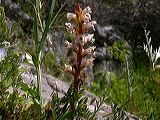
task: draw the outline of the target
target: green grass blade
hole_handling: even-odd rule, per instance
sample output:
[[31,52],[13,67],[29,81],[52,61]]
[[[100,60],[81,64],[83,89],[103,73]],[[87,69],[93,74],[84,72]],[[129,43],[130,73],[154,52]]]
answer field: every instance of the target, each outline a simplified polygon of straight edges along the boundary
[[38,41],[39,43],[38,36],[38,22],[37,13],[34,17],[34,40],[36,49],[37,51],[38,45]]
[[21,82],[18,82],[17,85],[17,87],[20,87],[20,89],[27,93],[27,94],[32,96],[33,97],[37,98],[37,94],[36,91],[31,88],[26,84]]
[[43,49],[47,35],[47,34],[49,30],[49,29],[56,19],[63,8],[68,1],[69,0],[66,0],[66,1],[58,11],[54,17],[53,16],[53,11],[55,4],[56,0],[52,1],[51,11],[49,19],[46,25],[41,39],[41,43],[39,49],[39,51]]
[[50,12],[50,18],[52,18],[54,14],[53,9],[54,11],[56,0],[52,0]]
[[68,1],[69,0],[66,0],[64,4],[62,6],[58,11],[54,17],[52,19],[50,25],[51,26],[54,22],[58,16],[61,11],[64,7]]

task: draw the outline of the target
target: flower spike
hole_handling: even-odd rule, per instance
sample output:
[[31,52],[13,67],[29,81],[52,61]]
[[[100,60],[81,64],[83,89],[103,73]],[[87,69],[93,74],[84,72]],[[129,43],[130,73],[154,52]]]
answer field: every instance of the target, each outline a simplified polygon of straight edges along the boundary
[[76,7],[75,10],[75,14],[73,13],[68,13],[67,15],[67,19],[71,22],[65,24],[66,28],[67,31],[74,36],[74,37],[71,43],[67,41],[65,41],[65,46],[73,51],[73,55],[72,60],[70,56],[69,64],[71,65],[66,65],[65,63],[65,67],[64,71],[69,73],[73,75],[74,79],[73,83],[74,87],[75,90],[78,91],[86,78],[86,72],[87,74],[86,68],[93,64],[95,52],[95,46],[93,46],[86,48],[85,44],[88,43],[88,45],[93,43],[94,41],[93,36],[95,35],[91,34],[88,34],[86,33],[90,28],[94,30],[94,26],[96,25],[96,21],[91,21],[91,15],[90,15],[92,12],[90,7],[88,7],[83,10],[82,9],[79,3]]

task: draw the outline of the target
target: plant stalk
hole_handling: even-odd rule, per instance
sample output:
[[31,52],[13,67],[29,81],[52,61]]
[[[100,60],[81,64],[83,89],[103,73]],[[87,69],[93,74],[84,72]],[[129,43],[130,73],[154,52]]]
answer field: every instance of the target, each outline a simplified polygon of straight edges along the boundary
[[40,53],[38,55],[38,60],[37,73],[37,86],[39,97],[39,101],[42,106],[42,86],[41,82],[42,84],[41,77],[41,50]]
[[39,104],[40,108],[38,116],[38,119],[40,120],[41,115],[42,111],[42,104],[43,106],[42,99],[42,86],[41,73],[41,53],[42,55],[41,50],[37,56],[38,60],[37,61],[37,69],[36,67],[37,73],[37,89]]

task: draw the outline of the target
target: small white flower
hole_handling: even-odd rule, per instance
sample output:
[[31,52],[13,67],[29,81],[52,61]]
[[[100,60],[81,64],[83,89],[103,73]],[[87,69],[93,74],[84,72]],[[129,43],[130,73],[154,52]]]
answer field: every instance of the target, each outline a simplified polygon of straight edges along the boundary
[[91,8],[89,6],[87,7],[83,10],[83,14],[90,13],[92,13]]
[[83,38],[83,43],[86,44],[84,43],[91,42],[92,43],[96,40],[94,39],[93,38],[94,34],[89,34],[85,36],[83,36],[82,40]]
[[79,77],[81,80],[85,80],[87,77],[87,73],[85,72],[81,72],[79,76]]
[[67,18],[69,21],[76,18],[76,14],[71,13],[67,13]]
[[68,32],[73,33],[75,32],[75,30],[71,23],[65,23],[66,28]]
[[93,65],[93,62],[95,58],[89,58],[91,59],[86,59],[86,61],[84,61],[81,65],[81,69],[82,69],[91,65]]
[[86,62],[86,66],[94,65],[93,64],[93,60],[94,62],[95,58],[90,58],[92,59],[88,59]]
[[88,13],[86,13],[83,17],[83,21],[87,23],[91,20],[91,15]]
[[64,71],[67,72],[72,72],[72,67],[70,65],[66,65],[65,63],[65,66]]
[[95,30],[94,27],[97,23],[96,21],[92,21],[87,23],[86,22],[85,27],[89,29],[89,28],[93,28],[91,29]]
[[9,47],[10,46],[10,42],[6,41],[3,41],[2,43],[5,47]]

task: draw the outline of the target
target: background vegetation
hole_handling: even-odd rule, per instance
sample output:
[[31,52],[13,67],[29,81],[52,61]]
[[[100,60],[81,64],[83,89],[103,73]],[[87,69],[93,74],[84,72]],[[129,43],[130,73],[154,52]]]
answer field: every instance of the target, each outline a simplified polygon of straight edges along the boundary
[[[6,56],[4,57],[0,55],[0,119],[4,120],[9,119],[43,119],[69,119],[74,117],[78,119],[96,119],[96,115],[99,109],[93,113],[88,110],[87,105],[88,97],[81,98],[85,91],[81,91],[74,97],[68,92],[66,96],[62,98],[58,98],[58,93],[53,94],[52,101],[44,105],[41,99],[41,86],[37,87],[30,87],[22,82],[21,74],[27,71],[26,69],[19,67],[24,63],[35,67],[37,76],[43,73],[49,74],[64,81],[71,82],[71,76],[64,74],[63,69],[64,64],[67,63],[66,57],[67,55],[66,51],[62,49],[57,48],[63,44],[63,39],[71,39],[73,36],[69,36],[65,29],[64,25],[66,21],[66,12],[74,12],[74,7],[77,2],[81,3],[83,7],[88,5],[92,7],[93,15],[92,13],[93,19],[102,25],[115,25],[124,35],[124,41],[116,42],[111,46],[105,49],[112,53],[115,60],[121,61],[121,64],[125,66],[118,75],[115,71],[104,71],[101,75],[92,82],[90,88],[86,85],[83,87],[101,98],[106,98],[101,101],[102,104],[104,102],[112,106],[113,112],[112,119],[125,119],[123,113],[124,110],[129,112],[143,119],[156,120],[160,119],[160,70],[158,69],[159,59],[155,61],[151,60],[152,55],[155,57],[160,55],[160,50],[158,53],[158,49],[160,45],[160,2],[157,0],[152,0],[148,1],[144,0],[102,0],[98,2],[91,0],[82,1],[71,0],[67,1],[61,0],[43,0],[40,4],[38,0],[14,0],[10,1],[21,7],[16,9],[19,13],[20,9],[30,17],[21,17],[17,18],[11,12],[5,5],[5,0],[0,0],[2,1],[0,9],[0,52],[3,51],[2,48],[6,48]],[[73,99],[70,98],[76,98],[75,107],[77,111],[73,115],[69,109],[69,104]],[[48,33],[53,36],[51,38],[53,51],[50,50],[49,43],[44,40],[48,39]],[[65,37],[61,38],[55,37],[57,32],[63,33]],[[24,60],[22,59],[23,54],[27,54],[31,57]],[[132,47],[130,52],[126,47],[127,43]],[[26,93],[20,96],[19,89]],[[144,44],[147,45],[148,49],[144,49]],[[157,64],[152,68],[153,62]],[[89,103],[91,104],[96,100],[94,99]],[[149,30],[151,32],[147,34]]]

